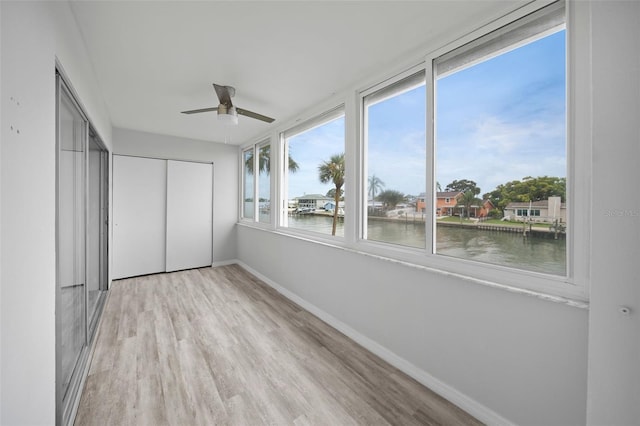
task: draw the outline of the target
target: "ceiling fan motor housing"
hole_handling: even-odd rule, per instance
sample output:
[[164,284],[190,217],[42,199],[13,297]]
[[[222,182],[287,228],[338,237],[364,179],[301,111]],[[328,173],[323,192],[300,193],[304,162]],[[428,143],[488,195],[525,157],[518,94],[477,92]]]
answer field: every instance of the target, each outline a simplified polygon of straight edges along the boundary
[[228,106],[224,104],[219,104],[217,111],[218,120],[230,124],[237,124],[238,122],[237,109],[232,105]]

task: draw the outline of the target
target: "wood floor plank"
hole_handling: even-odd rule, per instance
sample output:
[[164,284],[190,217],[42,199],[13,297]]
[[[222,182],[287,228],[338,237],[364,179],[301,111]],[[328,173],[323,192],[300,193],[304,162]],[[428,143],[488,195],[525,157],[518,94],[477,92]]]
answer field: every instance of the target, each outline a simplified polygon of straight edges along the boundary
[[75,421],[76,425],[388,425],[480,425],[477,420],[393,367],[283,296],[237,265],[206,268],[120,280],[113,283],[98,331],[95,350]]
[[155,373],[139,377],[137,387],[137,397],[136,416],[135,423],[141,425],[159,425],[168,424],[168,420],[164,402],[164,395],[162,387],[162,382],[159,373]]

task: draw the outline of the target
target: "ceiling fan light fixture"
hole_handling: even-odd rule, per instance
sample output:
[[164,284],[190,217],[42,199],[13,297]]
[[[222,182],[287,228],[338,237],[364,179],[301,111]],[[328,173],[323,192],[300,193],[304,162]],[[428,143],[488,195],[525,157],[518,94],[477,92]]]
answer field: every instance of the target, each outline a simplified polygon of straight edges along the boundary
[[229,125],[238,125],[238,117],[236,109],[234,106],[227,107],[226,105],[222,104],[218,106],[217,114],[218,120],[224,124]]
[[270,117],[240,108],[237,109],[232,103],[231,99],[235,94],[235,88],[228,86],[224,86],[213,83],[214,88],[220,104],[217,107],[203,108],[185,111],[182,111],[183,114],[190,114],[217,111],[218,120],[224,124],[233,125],[238,125],[238,115],[241,115],[268,123],[272,123],[274,119]]

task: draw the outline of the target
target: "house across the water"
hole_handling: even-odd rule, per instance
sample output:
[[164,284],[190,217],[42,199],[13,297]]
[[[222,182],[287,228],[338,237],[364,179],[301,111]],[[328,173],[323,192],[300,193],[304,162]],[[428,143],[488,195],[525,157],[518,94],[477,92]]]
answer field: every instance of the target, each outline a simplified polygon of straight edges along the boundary
[[318,194],[305,194],[304,196],[296,197],[297,205],[298,210],[310,210],[312,211],[324,208],[325,204],[329,202],[333,201],[333,199],[324,195]]
[[509,220],[530,220],[536,222],[553,222],[557,220],[562,223],[566,223],[566,204],[561,202],[561,197],[549,197],[548,200],[544,200],[528,202],[512,202],[507,205],[504,210],[504,217]]

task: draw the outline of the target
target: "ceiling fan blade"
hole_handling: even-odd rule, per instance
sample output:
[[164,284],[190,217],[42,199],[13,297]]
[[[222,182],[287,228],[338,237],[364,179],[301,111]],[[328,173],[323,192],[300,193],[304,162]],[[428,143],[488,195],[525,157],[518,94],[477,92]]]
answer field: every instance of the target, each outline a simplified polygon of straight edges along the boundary
[[232,106],[231,97],[235,96],[235,89],[230,86],[223,86],[213,83],[213,85],[220,103],[228,106]]
[[238,114],[263,121],[268,123],[272,123],[275,119],[259,114],[254,112],[239,108],[235,107]]
[[208,108],[198,109],[193,110],[183,111],[180,113],[187,114],[192,114],[197,113],[208,112],[217,111],[218,109],[218,107],[212,107]]

